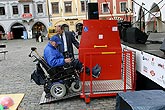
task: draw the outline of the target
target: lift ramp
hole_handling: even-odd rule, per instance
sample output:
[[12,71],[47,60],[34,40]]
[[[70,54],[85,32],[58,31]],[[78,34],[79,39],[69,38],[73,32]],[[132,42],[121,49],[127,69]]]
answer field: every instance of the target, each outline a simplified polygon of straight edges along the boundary
[[90,68],[90,70],[98,63],[101,67],[101,73],[99,77],[100,78],[93,78],[92,75],[92,71],[90,71],[90,75],[90,76],[86,75],[85,71],[81,76],[82,86],[82,91],[80,95],[81,98],[84,98],[86,103],[90,103],[90,98],[94,97],[115,96],[117,95],[117,93],[130,90],[134,90],[135,88],[135,53],[129,50],[123,49],[122,50],[120,40],[117,22],[117,20],[84,20],[83,25],[83,29],[81,38],[80,42],[79,53],[79,57],[80,61],[84,63],[84,65]]
[[135,72],[135,52],[131,51],[127,49],[122,49],[121,46],[118,28],[116,20],[84,20],[83,23],[83,27],[79,50],[79,60],[86,66],[90,68],[90,70],[97,64],[102,67],[101,68],[101,73],[99,77],[100,78],[93,78],[92,75],[92,71],[90,71],[90,75],[85,74],[85,70],[81,75],[80,73],[80,77],[82,84],[82,91],[76,93],[72,92],[68,92],[67,95],[59,99],[51,97],[49,98],[45,98],[45,93],[43,92],[40,102],[40,104],[49,103],[77,96],[80,96],[80,98],[84,98],[86,103],[90,103],[90,98],[99,97],[112,96],[116,96],[118,92],[134,91],[135,89],[135,81],[136,77]]

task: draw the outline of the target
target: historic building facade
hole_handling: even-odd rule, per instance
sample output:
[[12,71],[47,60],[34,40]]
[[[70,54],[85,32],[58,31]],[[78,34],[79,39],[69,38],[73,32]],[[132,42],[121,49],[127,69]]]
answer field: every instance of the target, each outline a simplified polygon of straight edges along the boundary
[[102,19],[112,20],[113,19],[125,21],[131,21],[133,16],[132,7],[132,0],[98,0],[99,8],[99,18]]
[[48,30],[50,28],[55,26],[59,24],[61,25],[65,25],[65,29],[68,30],[78,31],[81,34],[83,20],[88,18],[87,17],[87,4],[90,2],[97,2],[97,0],[4,0],[0,1],[0,38],[3,39],[3,38],[10,39],[14,39],[25,38],[23,39],[34,38],[38,33],[42,33],[42,35],[47,36]]
[[49,0],[48,6],[49,12],[48,11],[49,15],[50,27],[53,27],[57,25],[63,25],[65,26],[65,30],[76,31],[77,31],[81,34],[83,22],[83,20],[87,19],[87,7],[88,3],[93,2],[97,2],[97,0]]
[[77,31],[81,34],[81,32],[83,24],[83,20],[88,19],[88,3],[94,3],[98,2],[98,5],[99,19],[107,19],[112,20],[110,19],[125,20],[131,20],[132,12],[127,10],[131,9],[131,1],[129,0],[4,0],[0,2],[0,38],[14,39],[25,38],[23,39],[34,38],[38,33],[42,33],[42,35],[47,36],[48,30],[50,28],[54,28],[54,26],[59,25],[64,25],[66,30],[70,30]]
[[[48,30],[49,28],[53,28],[57,25],[64,25],[66,30],[72,31],[77,31],[81,34],[82,29],[83,25],[83,20],[88,19],[88,3],[98,3],[98,7],[99,17],[100,20],[110,20],[114,19],[124,21],[131,21],[133,25],[142,28],[146,27],[144,31],[160,32],[164,32],[164,11],[162,11],[164,8],[164,1],[159,0],[159,1],[155,0],[151,3],[146,3],[146,1],[138,0],[133,1],[131,0],[1,0],[0,3],[0,39],[6,38],[7,39],[17,39],[22,38],[26,39],[30,38],[34,38],[38,33],[42,33],[42,35],[47,36]],[[150,11],[150,13],[146,11],[146,9]],[[145,13],[149,13],[146,16]],[[142,16],[145,15],[145,17]]]
[[69,30],[78,31],[81,33],[83,22],[83,20],[88,19],[88,3],[98,3],[98,7],[99,19],[102,20],[106,20],[104,19],[110,20],[114,19],[118,20],[127,21],[131,21],[133,16],[132,9],[132,0],[89,0],[66,0],[50,0],[48,5],[49,9],[49,15],[50,27],[53,27],[59,24],[64,25],[65,25],[66,28],[64,29]]
[[0,38],[3,39],[3,38],[10,39],[18,39],[22,38],[26,39],[35,37],[38,32],[42,33],[42,35],[46,35],[47,34],[48,22],[49,24],[47,13],[47,7],[46,3],[48,3],[44,0],[1,0],[0,3]]

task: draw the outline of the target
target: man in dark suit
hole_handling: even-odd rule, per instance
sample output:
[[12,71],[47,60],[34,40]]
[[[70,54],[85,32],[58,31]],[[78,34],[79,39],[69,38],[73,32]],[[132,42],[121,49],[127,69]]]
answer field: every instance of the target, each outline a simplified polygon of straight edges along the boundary
[[63,43],[63,48],[62,46],[60,50],[59,48],[60,52],[64,53],[64,57],[65,55],[66,52],[70,54],[74,57],[74,55],[73,44],[78,50],[79,48],[79,43],[75,38],[72,33],[73,32],[68,31],[64,31],[64,27],[60,25],[57,25],[56,27],[56,31],[58,35],[61,39]]

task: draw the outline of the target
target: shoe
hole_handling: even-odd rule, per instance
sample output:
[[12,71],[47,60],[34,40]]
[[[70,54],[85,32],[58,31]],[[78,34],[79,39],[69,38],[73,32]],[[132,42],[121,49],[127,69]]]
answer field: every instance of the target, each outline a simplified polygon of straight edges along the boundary
[[93,70],[97,69],[99,66],[97,63],[92,69]]
[[100,75],[101,71],[101,67],[97,64],[96,66],[92,68],[92,75],[94,78],[98,78]]
[[87,67],[85,67],[85,73],[88,75],[90,75],[90,69]]
[[92,75],[94,78],[98,78],[100,75],[101,68],[99,69],[97,69],[92,71]]

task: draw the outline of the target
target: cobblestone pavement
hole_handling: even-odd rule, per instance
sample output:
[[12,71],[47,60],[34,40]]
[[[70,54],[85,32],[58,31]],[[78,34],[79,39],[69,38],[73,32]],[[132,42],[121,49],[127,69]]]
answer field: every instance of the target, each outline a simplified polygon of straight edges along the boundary
[[7,94],[24,93],[25,95],[19,107],[18,106],[18,110],[115,110],[116,100],[116,99],[117,98],[113,97],[93,98],[89,104],[85,103],[84,99],[79,98],[79,96],[69,99],[62,100],[57,102],[54,102],[50,104],[45,104],[39,105],[39,102],[43,91],[43,87],[42,86],[38,86],[33,82],[30,81],[30,76],[32,72],[35,68],[35,64],[32,59],[27,56],[30,52],[30,47],[34,46],[37,47],[39,53],[42,55],[43,51],[44,48],[48,41],[45,38],[44,42],[40,43],[39,42],[35,42],[35,39],[30,39],[26,40],[20,39],[17,40],[0,40],[0,44],[3,44],[2,43],[7,45],[7,50],[9,51],[6,56],[6,60],[3,59],[3,54],[0,54],[0,94]]

